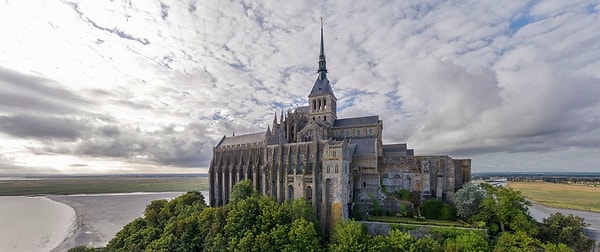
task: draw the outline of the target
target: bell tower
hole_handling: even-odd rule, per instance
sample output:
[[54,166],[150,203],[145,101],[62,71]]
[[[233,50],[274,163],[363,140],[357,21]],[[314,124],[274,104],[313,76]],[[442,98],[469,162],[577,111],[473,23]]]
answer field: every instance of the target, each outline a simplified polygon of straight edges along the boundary
[[321,17],[321,35],[320,48],[318,76],[310,93],[308,96],[309,100],[309,120],[321,121],[331,125],[337,118],[336,110],[337,100],[334,94],[327,76],[326,59],[324,51],[323,28],[323,21]]

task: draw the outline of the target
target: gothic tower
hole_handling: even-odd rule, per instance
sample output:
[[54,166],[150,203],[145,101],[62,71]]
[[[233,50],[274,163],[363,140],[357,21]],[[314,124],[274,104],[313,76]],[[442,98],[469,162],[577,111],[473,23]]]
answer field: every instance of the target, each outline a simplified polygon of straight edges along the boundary
[[309,100],[309,120],[313,120],[325,122],[326,124],[333,125],[333,122],[337,119],[336,108],[337,99],[334,94],[327,76],[326,60],[324,51],[323,30],[323,22],[321,19],[321,36],[319,60],[318,77],[314,84],[313,88],[308,96]]

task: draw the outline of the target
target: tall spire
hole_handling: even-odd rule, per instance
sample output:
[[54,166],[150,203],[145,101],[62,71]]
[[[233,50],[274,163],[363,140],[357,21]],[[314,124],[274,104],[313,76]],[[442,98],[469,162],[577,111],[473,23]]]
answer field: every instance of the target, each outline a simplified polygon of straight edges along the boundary
[[326,59],[324,51],[324,47],[323,30],[323,19],[321,16],[321,35],[320,48],[319,63],[318,74],[319,72],[319,77],[321,80],[326,79],[326,75],[327,71],[326,66]]
[[309,95],[309,98],[312,97],[324,95],[333,95],[333,91],[327,78],[327,73],[328,71],[326,67],[326,59],[324,49],[323,23],[323,19],[321,16],[321,33],[319,62],[318,75],[317,79]]

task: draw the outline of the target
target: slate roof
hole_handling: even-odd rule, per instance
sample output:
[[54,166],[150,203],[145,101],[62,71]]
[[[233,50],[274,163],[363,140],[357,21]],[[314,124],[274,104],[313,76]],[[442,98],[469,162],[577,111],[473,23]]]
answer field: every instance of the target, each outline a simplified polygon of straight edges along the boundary
[[383,145],[383,151],[386,152],[406,152],[407,150],[407,144],[403,143],[405,144],[397,144]]
[[256,132],[258,133],[253,133],[228,137],[224,136],[220,143],[216,146],[218,147],[231,146],[239,144],[245,144],[252,143],[261,142],[265,141],[266,132]]
[[408,149],[406,143],[402,144],[399,144],[383,145],[383,151],[386,152],[396,152],[405,153],[410,156],[414,156],[414,150],[412,149]]
[[373,125],[378,123],[379,121],[379,117],[377,114],[376,116],[372,116],[360,117],[352,118],[336,119],[333,125],[334,129],[336,127],[345,127],[358,126]]
[[356,154],[364,154],[375,153],[376,151],[375,145],[376,143],[376,139],[374,138],[352,138],[350,141],[351,144],[356,144],[355,153]]
[[300,106],[302,107],[297,107],[295,111],[306,114],[310,113],[309,112],[309,106]]
[[323,95],[331,95],[335,96],[332,89],[328,79],[326,77],[322,79],[320,75],[315,82],[315,83],[309,95],[308,94],[308,98]]

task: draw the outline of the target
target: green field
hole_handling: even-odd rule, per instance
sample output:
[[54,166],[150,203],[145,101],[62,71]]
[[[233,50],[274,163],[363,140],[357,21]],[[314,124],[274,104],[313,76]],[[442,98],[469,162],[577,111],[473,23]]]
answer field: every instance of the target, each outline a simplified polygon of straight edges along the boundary
[[42,178],[38,179],[8,180],[0,180],[0,196],[30,195],[53,194],[83,194],[106,193],[156,192],[179,192],[208,190],[208,177],[195,177],[191,176],[187,177],[133,177],[109,176],[95,177],[91,177]]
[[536,203],[552,207],[579,210],[594,212],[600,212],[600,187],[587,186],[576,184],[564,184],[541,182],[510,182],[509,187],[522,192],[523,195]]

